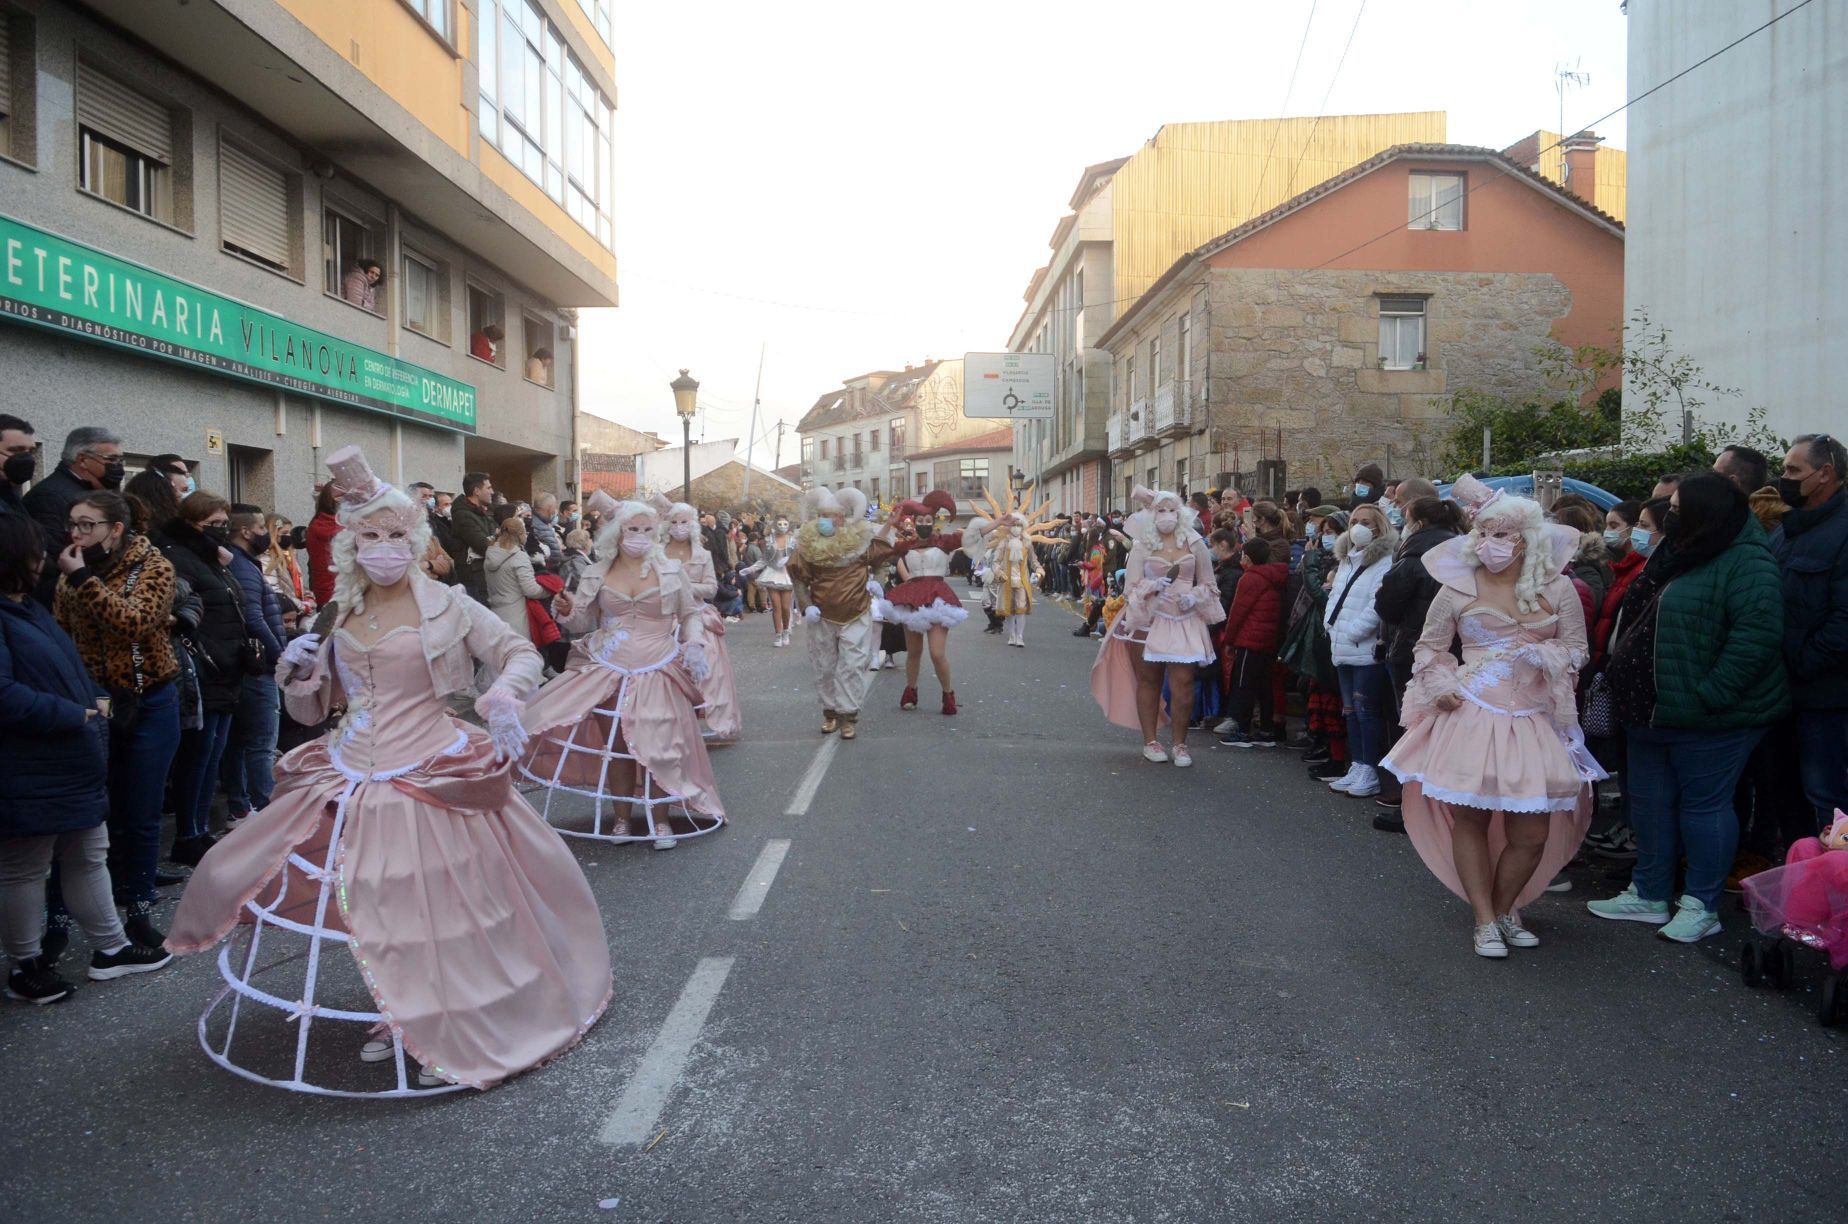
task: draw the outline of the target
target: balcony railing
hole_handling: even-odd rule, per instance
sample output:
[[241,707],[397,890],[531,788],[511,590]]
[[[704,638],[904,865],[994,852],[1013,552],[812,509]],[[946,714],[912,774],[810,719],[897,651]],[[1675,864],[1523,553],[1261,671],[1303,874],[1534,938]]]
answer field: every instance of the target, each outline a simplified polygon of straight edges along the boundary
[[1171,381],[1158,387],[1154,393],[1152,429],[1158,435],[1176,425],[1176,384]]
[[832,457],[832,470],[839,473],[845,469],[845,457],[838,454]]
[[1108,419],[1106,427],[1107,451],[1114,452],[1122,449],[1125,444],[1125,421],[1124,414],[1112,414]]
[[1148,399],[1139,399],[1131,403],[1125,425],[1125,444],[1133,444],[1150,436],[1152,431],[1151,421],[1152,405]]

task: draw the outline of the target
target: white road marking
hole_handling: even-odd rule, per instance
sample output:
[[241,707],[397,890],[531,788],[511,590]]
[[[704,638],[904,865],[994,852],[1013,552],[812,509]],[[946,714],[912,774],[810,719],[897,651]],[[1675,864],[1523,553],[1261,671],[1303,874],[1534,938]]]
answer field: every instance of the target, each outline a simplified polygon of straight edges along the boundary
[[800,816],[806,814],[837,751],[841,742],[837,736],[830,735],[818,748],[807,769],[785,812],[786,816]]
[[694,1045],[733,965],[733,957],[710,957],[701,959],[600,1132],[601,1143],[612,1145],[639,1145],[656,1134],[657,1123],[668,1098],[679,1079]]
[[790,839],[769,839],[761,852],[746,879],[732,902],[728,915],[731,920],[745,920],[754,917],[759,911],[791,845]]

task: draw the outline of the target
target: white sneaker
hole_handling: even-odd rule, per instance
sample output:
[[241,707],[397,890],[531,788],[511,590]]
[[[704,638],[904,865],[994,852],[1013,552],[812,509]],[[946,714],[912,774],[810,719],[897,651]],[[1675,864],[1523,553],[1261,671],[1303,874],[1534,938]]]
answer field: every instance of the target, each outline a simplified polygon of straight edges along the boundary
[[374,1038],[367,1041],[362,1045],[359,1055],[360,1061],[364,1063],[374,1063],[387,1061],[393,1058],[393,1042],[389,1039]]
[[1380,794],[1380,785],[1377,771],[1373,766],[1357,765],[1358,775],[1350,785],[1340,788],[1353,797],[1368,797]]
[[1172,755],[1172,762],[1176,767],[1185,768],[1191,767],[1193,763],[1190,753],[1185,745],[1175,746]]
[[895,668],[896,664],[895,659],[889,656],[888,656],[884,664],[884,669],[890,670]]
[[1528,930],[1511,914],[1503,914],[1496,919],[1496,926],[1505,943],[1513,947],[1529,948],[1538,947],[1540,943],[1539,937]]
[[435,1074],[427,1068],[420,1066],[416,1077],[416,1085],[420,1088],[432,1088],[441,1086],[450,1082]]
[[1212,729],[1215,734],[1221,736],[1228,736],[1238,729],[1238,725],[1235,719],[1228,717],[1215,724]]
[[1473,927],[1473,949],[1478,956],[1494,959],[1501,959],[1509,957],[1509,951],[1497,923],[1489,923]]
[[1169,759],[1169,754],[1158,741],[1151,741],[1145,745],[1142,753],[1145,760],[1154,763],[1166,763]]
[[657,837],[652,844],[653,849],[659,851],[671,850],[677,846],[677,839],[673,837]]
[[1330,789],[1342,793],[1349,793],[1351,787],[1360,779],[1360,771],[1365,768],[1357,763],[1351,763],[1348,772],[1341,777],[1330,781],[1327,784]]
[[881,669],[887,656],[885,651],[881,650],[876,652],[868,671],[876,671]]

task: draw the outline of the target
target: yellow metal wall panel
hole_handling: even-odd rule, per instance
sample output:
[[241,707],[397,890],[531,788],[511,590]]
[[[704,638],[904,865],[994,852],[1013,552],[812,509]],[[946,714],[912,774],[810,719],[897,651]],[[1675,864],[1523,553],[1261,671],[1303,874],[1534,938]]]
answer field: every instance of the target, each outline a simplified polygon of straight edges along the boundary
[[[1601,145],[1596,152],[1593,190],[1589,195],[1580,184],[1571,188],[1582,197],[1589,198],[1594,205],[1621,222],[1626,220],[1627,174],[1627,153],[1623,150]],[[1557,184],[1564,181],[1564,150],[1556,146],[1561,137],[1555,132],[1542,130],[1535,135],[1543,151],[1539,159],[1539,173]]]
[[1397,143],[1443,143],[1447,138],[1444,112],[1410,113],[1167,124],[1112,177],[1116,303],[1110,315],[1120,314],[1183,254]]
[[613,252],[598,243],[595,236],[578,224],[536,184],[497,149],[483,141],[481,146],[480,165],[483,175],[505,191],[556,234],[566,240],[580,255],[589,260],[602,272],[613,277],[616,273],[616,258]]
[[[277,0],[280,5],[355,66],[452,149],[466,157],[469,153],[470,120],[462,98],[463,61],[404,5],[394,0]],[[473,39],[466,12],[459,4],[453,8],[456,46],[467,47]]]

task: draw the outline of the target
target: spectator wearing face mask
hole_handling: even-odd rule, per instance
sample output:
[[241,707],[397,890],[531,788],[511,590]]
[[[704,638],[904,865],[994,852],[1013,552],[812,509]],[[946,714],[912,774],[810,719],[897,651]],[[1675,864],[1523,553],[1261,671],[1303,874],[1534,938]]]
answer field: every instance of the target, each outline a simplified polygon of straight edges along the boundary
[[182,500],[180,517],[168,526],[169,542],[162,552],[179,576],[196,592],[203,604],[202,621],[183,643],[196,661],[202,698],[203,727],[183,732],[172,784],[177,833],[169,854],[173,861],[194,867],[217,840],[210,832],[210,810],[223,757],[231,736],[232,723],[243,695],[245,678],[263,669],[261,656],[249,633],[241,585],[230,569],[230,503],[217,495],[200,489]]
[[1604,521],[1590,502],[1575,498],[1570,501],[1562,497],[1552,508],[1551,517],[1554,522],[1569,526],[1580,533],[1580,542],[1568,567],[1570,574],[1583,586],[1588,597],[1586,620],[1588,626],[1593,624],[1614,578],[1604,540]]
[[1332,657],[1331,644],[1324,618],[1336,563],[1334,553],[1336,541],[1349,525],[1347,513],[1325,503],[1308,509],[1309,543],[1301,559],[1300,584],[1293,600],[1280,661],[1307,681],[1306,730],[1303,761],[1315,779],[1324,781],[1345,776],[1352,768],[1337,674]]
[[267,807],[272,794],[281,704],[274,671],[289,638],[277,596],[264,579],[261,563],[273,544],[259,507],[238,505],[229,519],[230,572],[238,582],[246,633],[259,652],[259,665],[242,676],[239,696],[220,769],[228,811],[227,827],[233,827],[254,811]]
[[[1720,931],[1717,902],[1733,864],[1740,830],[1733,803],[1734,790],[1754,744],[1790,709],[1790,692],[1779,634],[1785,614],[1775,561],[1742,492],[1725,476],[1705,472],[1677,482],[1663,525],[1667,539],[1626,592],[1606,674],[1628,742],[1626,779],[1638,855],[1631,885],[1614,898],[1589,903],[1594,916],[1657,925],[1669,940],[1690,944]],[[1685,854],[1685,886],[1678,901],[1673,896],[1677,870]]]
[[[1618,502],[1606,513],[1602,535],[1611,570],[1611,579],[1592,627],[1590,644],[1594,662],[1601,664],[1604,658],[1613,623],[1630,584],[1647,562],[1647,554],[1636,547],[1635,535],[1644,506],[1635,500]],[[1659,509],[1667,510],[1665,501]]]
[[1352,497],[1348,508],[1350,512],[1366,504],[1377,504],[1383,496],[1384,478],[1382,468],[1377,463],[1366,463],[1358,469],[1352,481]]
[[68,535],[68,509],[83,496],[96,490],[119,491],[126,474],[120,437],[111,431],[100,427],[80,427],[67,433],[58,467],[35,483],[22,500],[25,511],[37,521],[52,551],[42,572],[37,597],[50,608],[57,583],[57,566],[50,563]]
[[30,423],[18,417],[0,413],[0,516],[11,515],[27,517],[20,488],[32,480],[36,469],[35,447],[36,439],[34,430]]
[[1353,512],[1349,529],[1334,544],[1337,565],[1324,618],[1339,683],[1353,764],[1348,774],[1329,782],[1330,789],[1357,797],[1371,797],[1380,793],[1377,765],[1384,751],[1385,673],[1380,619],[1376,606],[1377,593],[1390,567],[1399,538],[1377,505],[1366,502]]
[[540,495],[533,504],[527,525],[530,544],[537,546],[533,551],[548,565],[556,562],[563,552],[558,525],[559,502],[555,496],[549,493]]
[[1803,785],[1822,828],[1834,808],[1848,809],[1848,492],[1844,492],[1844,477],[1848,475],[1848,452],[1840,440],[1824,433],[1797,437],[1784,461],[1778,485],[1781,498],[1790,508],[1770,542],[1780,568],[1785,605],[1783,652],[1792,676]]
[[415,482],[410,487],[410,495],[420,503],[431,531],[431,543],[419,566],[425,574],[447,585],[460,585],[461,579],[453,559],[458,546],[450,521],[443,515],[441,503],[442,497],[428,482]]
[[176,571],[146,537],[134,531],[129,504],[119,493],[95,491],[71,505],[63,550],[58,554],[57,619],[74,642],[90,674],[112,697],[107,771],[109,798],[109,866],[116,898],[125,907],[127,935],[136,943],[159,947],[165,936],[153,925],[160,847],[162,793],[181,734],[179,680],[181,668],[168,631],[176,596]]
[[107,693],[87,670],[76,647],[51,614],[32,597],[47,548],[35,523],[27,515],[0,514],[0,750],[7,762],[8,784],[0,798],[0,941],[12,963],[6,993],[37,1005],[67,998],[72,990],[43,955],[47,884],[54,860],[59,864],[62,898],[93,944],[88,977],[100,981],[161,968],[171,958],[161,947],[132,944],[116,912],[107,864]]

